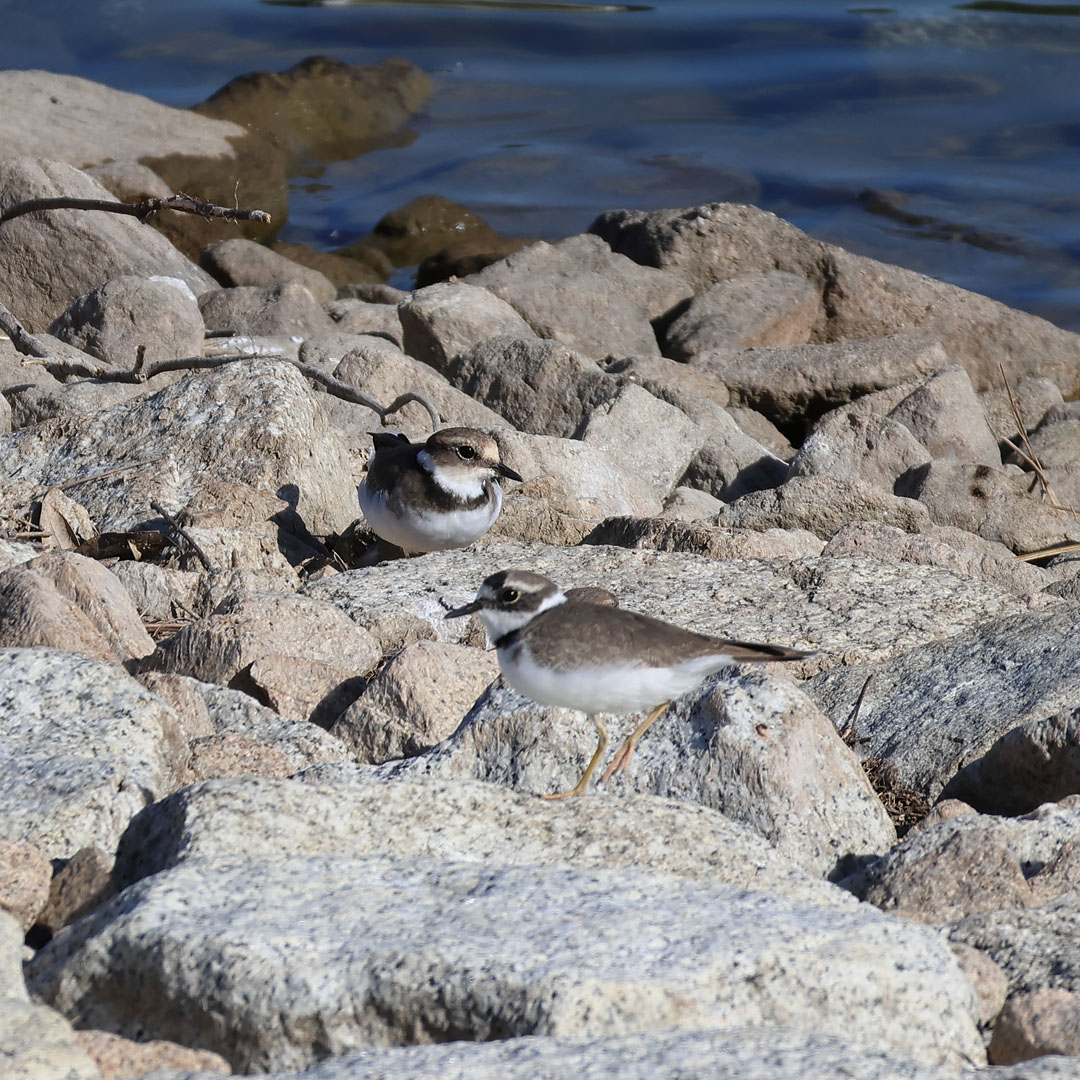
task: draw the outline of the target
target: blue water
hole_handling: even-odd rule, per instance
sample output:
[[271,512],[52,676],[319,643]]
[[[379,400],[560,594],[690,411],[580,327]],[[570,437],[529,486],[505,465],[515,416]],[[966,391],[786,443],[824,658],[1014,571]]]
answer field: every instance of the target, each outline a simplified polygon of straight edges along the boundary
[[[144,0],[0,2],[0,67],[40,67],[83,76],[182,107],[202,100],[232,76],[255,68],[281,69],[314,52],[369,64],[389,55],[405,56],[433,74],[436,93],[407,138],[352,161],[310,164],[294,179],[291,215],[282,236],[329,249],[361,236],[383,213],[419,194],[438,193],[462,202],[504,232],[554,238],[582,231],[599,211],[613,207],[655,208],[726,199],[750,201],[779,213],[822,239],[941,277],[1080,330],[1080,7],[1068,5],[910,3],[862,7],[823,0],[655,0],[650,4],[337,3],[332,6],[233,0],[191,0],[175,8]],[[908,196],[905,221],[872,213],[857,196],[866,188],[892,189]]]

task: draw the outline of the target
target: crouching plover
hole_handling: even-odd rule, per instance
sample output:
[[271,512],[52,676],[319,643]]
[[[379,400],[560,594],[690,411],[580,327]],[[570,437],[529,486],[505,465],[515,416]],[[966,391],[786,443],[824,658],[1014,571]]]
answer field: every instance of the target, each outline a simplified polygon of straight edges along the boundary
[[498,444],[491,436],[472,428],[446,428],[432,434],[424,444],[412,444],[403,434],[373,433],[374,450],[358,497],[365,517],[376,535],[410,553],[429,552],[467,546],[488,531],[500,514],[502,495],[498,475],[522,482],[522,476],[501,463]]
[[536,702],[584,711],[596,721],[598,746],[577,785],[569,791],[544,796],[549,799],[584,794],[609,740],[598,713],[629,714],[651,710],[624,743],[600,779],[626,768],[641,737],[672,700],[700,685],[707,677],[729,664],[797,660],[813,654],[779,646],[741,642],[699,634],[642,614],[569,597],[545,576],[521,570],[503,570],[485,579],[474,601],[446,613],[446,619],[478,612],[497,651],[501,672],[512,687]]

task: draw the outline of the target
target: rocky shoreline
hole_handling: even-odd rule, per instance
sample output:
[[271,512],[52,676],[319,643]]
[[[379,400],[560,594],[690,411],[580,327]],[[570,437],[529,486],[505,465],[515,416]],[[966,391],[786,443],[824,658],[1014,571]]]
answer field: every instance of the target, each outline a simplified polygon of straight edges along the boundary
[[[328,256],[218,222],[154,222],[66,208],[0,222],[0,297],[44,348],[36,361],[0,339],[0,966],[0,1063],[18,1080],[189,1079],[258,1072],[293,1079],[557,1076],[1045,1080],[1080,1072],[1080,783],[1076,762],[1080,635],[1080,336],[962,289],[828,245],[753,207],[720,203],[652,213],[609,210],[584,233],[553,244],[500,237],[468,212],[435,198],[388,215],[365,241]],[[0,72],[10,117],[0,124],[0,212],[33,197],[131,198],[184,189],[229,204],[235,175],[253,179],[240,204],[286,213],[288,164],[313,147],[346,155],[364,122],[369,137],[400,130],[427,95],[423,74],[397,60],[367,71],[319,59],[282,74],[244,77],[191,114],[44,72]],[[559,804],[536,797],[574,784],[596,741],[585,715],[529,702],[503,683],[477,618],[446,621],[490,573],[509,566],[539,571],[565,587],[602,586],[631,608],[708,634],[782,643],[814,654],[791,664],[726,669],[664,712],[626,770]],[[442,423],[489,430],[522,484],[508,484],[498,523],[470,548],[389,559],[359,518],[356,490],[382,422],[422,440],[434,425],[417,401],[384,418],[381,407],[410,392],[429,401]],[[338,132],[305,127],[328,86],[355,104]],[[123,382],[135,363],[238,356],[243,360]],[[385,284],[391,267],[421,263],[421,285],[409,292]],[[616,746],[635,719],[610,718]],[[342,383],[379,408],[345,400]]]

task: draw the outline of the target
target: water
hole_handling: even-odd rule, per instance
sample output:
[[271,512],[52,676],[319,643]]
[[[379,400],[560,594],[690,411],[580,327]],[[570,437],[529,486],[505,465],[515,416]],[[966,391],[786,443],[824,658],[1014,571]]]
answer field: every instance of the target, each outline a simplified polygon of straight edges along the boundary
[[[179,106],[197,103],[237,73],[260,68],[279,70],[316,52],[363,64],[403,55],[433,74],[436,93],[406,139],[350,162],[310,163],[293,181],[292,210],[282,237],[329,249],[361,236],[385,212],[419,194],[436,193],[460,201],[504,232],[553,239],[584,230],[597,212],[614,207],[656,208],[727,199],[750,201],[774,211],[823,239],[960,284],[1080,331],[1080,5],[928,2],[862,7],[820,0],[654,0],[651,4],[348,2],[321,4],[220,0],[192,0],[174,9],[146,0],[0,2],[0,65],[74,73]],[[899,214],[877,214],[864,189],[891,189],[908,198]]]

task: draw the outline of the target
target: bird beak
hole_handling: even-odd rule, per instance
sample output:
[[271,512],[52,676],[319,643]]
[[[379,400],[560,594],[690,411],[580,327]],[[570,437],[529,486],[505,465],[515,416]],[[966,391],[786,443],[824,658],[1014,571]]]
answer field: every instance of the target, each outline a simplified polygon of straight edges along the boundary
[[461,617],[475,613],[483,606],[479,600],[474,601],[461,607],[447,611],[443,618],[446,619]]
[[509,479],[519,482],[524,482],[523,477],[516,472],[500,462],[495,467],[496,471],[501,475]]

